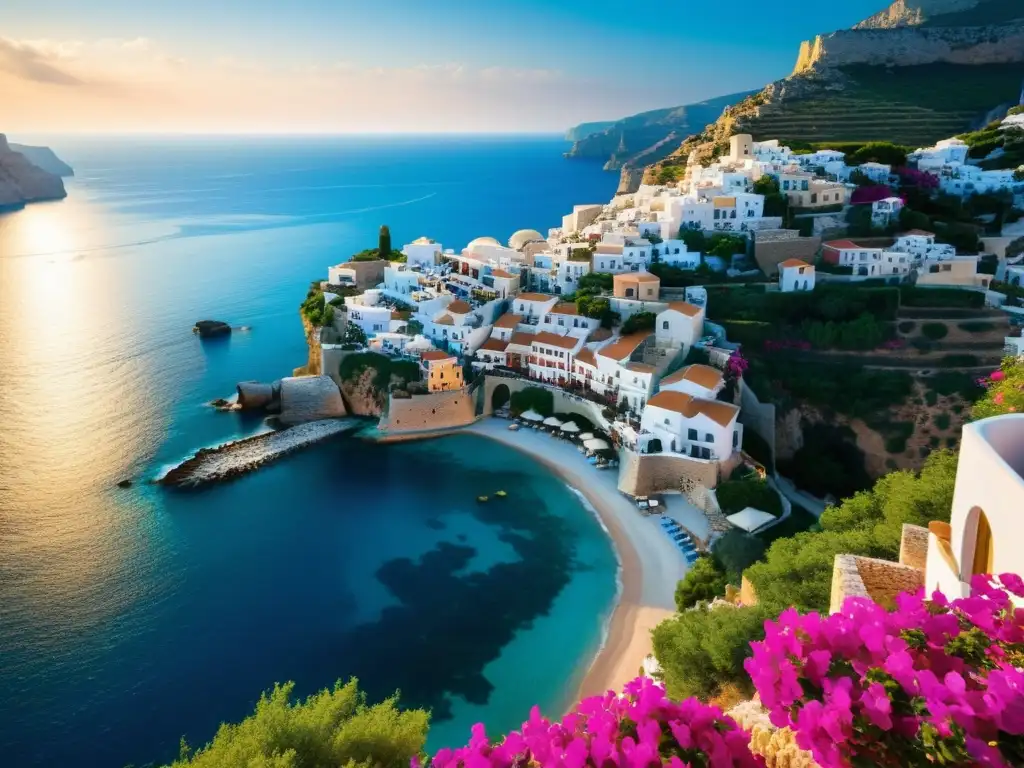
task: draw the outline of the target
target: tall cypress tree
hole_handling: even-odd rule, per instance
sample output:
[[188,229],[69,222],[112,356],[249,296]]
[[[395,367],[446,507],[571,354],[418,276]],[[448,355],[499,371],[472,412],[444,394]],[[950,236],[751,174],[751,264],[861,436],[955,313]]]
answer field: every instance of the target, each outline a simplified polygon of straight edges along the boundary
[[382,225],[380,228],[379,234],[378,257],[382,259],[389,259],[392,248],[391,243],[391,237],[388,225]]

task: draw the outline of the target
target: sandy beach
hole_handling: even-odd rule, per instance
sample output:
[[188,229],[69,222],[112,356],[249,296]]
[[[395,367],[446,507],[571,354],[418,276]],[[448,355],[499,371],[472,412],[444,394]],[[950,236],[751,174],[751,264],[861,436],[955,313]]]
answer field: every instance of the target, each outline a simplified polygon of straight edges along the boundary
[[[661,529],[656,517],[643,517],[628,498],[617,490],[617,472],[595,470],[573,445],[533,430],[508,431],[508,421],[486,418],[465,430],[485,436],[526,453],[545,464],[583,494],[597,513],[613,541],[620,563],[621,594],[610,621],[605,642],[588,669],[578,692],[579,697],[600,694],[610,689],[620,690],[623,684],[636,677],[644,658],[652,649],[650,630],[675,611],[674,592],[677,582],[685,575],[686,565],[682,556]],[[672,498],[668,513],[687,526],[707,526],[703,515],[680,497]]]

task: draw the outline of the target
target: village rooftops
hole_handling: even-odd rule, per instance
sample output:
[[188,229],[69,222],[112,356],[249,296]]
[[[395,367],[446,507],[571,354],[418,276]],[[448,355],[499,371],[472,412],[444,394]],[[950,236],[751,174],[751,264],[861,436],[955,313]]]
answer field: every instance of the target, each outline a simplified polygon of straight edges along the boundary
[[446,308],[448,312],[461,315],[467,314],[473,310],[472,306],[464,300],[456,299],[449,304]]
[[531,302],[546,302],[556,298],[556,296],[551,294],[535,293],[520,293],[514,297],[514,300],[519,300]]
[[510,339],[509,344],[514,346],[523,347],[528,349],[531,345],[534,338],[534,334],[523,332],[514,332]]
[[719,386],[723,381],[723,377],[720,371],[710,366],[699,364],[694,364],[685,367],[663,379],[661,384],[670,384],[682,381],[689,381],[707,389],[712,390]]
[[723,402],[696,398],[684,393],[664,389],[649,399],[647,405],[661,408],[681,414],[688,418],[693,418],[700,414],[709,418],[721,426],[728,426],[736,417],[739,411],[737,406]]
[[504,352],[508,346],[510,342],[499,339],[498,338],[490,337],[480,346],[478,350],[497,352]]
[[425,362],[434,362],[451,359],[455,359],[455,356],[449,353],[435,349],[433,349],[424,351],[421,355],[421,360]]
[[865,246],[859,245],[848,239],[843,239],[841,240],[834,240],[823,243],[823,247],[828,247],[836,250],[857,249],[865,249]]
[[506,279],[510,279],[516,276],[504,270],[498,269],[492,269],[490,273],[491,276]]
[[788,259],[780,263],[779,266],[781,268],[788,268],[811,267],[810,264],[801,260],[793,258],[794,259]]
[[557,334],[549,332],[540,332],[532,337],[532,343],[557,347],[563,349],[573,349],[584,340],[583,339],[570,336],[561,336]]
[[494,327],[506,329],[514,329],[522,320],[521,316],[510,313],[505,313],[495,321]]
[[578,315],[578,310],[576,304],[569,302],[562,302],[555,305],[550,311],[551,314],[572,315]]
[[695,305],[685,302],[670,302],[668,305],[668,309],[676,311],[689,317],[695,317],[699,315],[701,311],[701,308]]
[[595,251],[597,254],[608,255],[622,255],[624,246],[620,245],[602,243],[597,245]]
[[655,367],[647,364],[636,362],[630,362],[625,365],[626,369],[637,373],[652,374],[656,371]]
[[435,320],[435,324],[442,325],[454,325],[454,321],[450,314],[445,313]]
[[622,337],[598,351],[599,356],[610,359],[620,361],[629,357],[651,334],[648,332],[639,332]]
[[586,364],[596,368],[597,363],[593,351],[588,348],[583,348],[576,356],[576,362]]

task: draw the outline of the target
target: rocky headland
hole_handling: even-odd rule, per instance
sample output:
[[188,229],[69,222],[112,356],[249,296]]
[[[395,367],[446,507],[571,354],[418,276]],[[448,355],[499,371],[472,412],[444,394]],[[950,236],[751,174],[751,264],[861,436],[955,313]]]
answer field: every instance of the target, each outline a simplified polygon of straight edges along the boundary
[[32,164],[46,172],[65,178],[74,176],[74,171],[72,167],[58,157],[50,147],[25,145],[10,143],[11,150],[25,156]]
[[30,162],[26,156],[12,149],[4,135],[0,133],[0,209],[16,209],[32,202],[63,199],[67,195],[62,179],[57,175],[46,171]]

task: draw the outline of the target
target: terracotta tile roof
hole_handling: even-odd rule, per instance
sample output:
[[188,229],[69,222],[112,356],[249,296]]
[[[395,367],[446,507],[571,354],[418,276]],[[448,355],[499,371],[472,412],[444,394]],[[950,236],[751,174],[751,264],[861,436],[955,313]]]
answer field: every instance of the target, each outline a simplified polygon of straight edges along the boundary
[[623,252],[623,245],[605,244],[597,244],[595,251],[597,254],[608,255],[621,255]]
[[443,325],[454,325],[454,320],[450,315],[446,313],[439,318],[434,321],[436,324]]
[[498,328],[514,328],[523,320],[520,316],[510,313],[505,313],[495,321],[494,326]]
[[736,417],[739,411],[739,407],[723,402],[691,397],[687,394],[664,389],[649,399],[647,405],[661,408],[682,414],[689,419],[701,414],[722,426],[728,426]]
[[721,372],[710,366],[699,364],[694,364],[683,368],[662,380],[661,384],[670,384],[685,380],[692,382],[712,391],[724,380]]
[[916,236],[935,237],[935,233],[919,229],[914,229],[903,233],[899,236],[906,236],[911,235]]
[[392,310],[391,315],[391,319],[394,320],[399,320],[403,319],[402,313],[396,310]]
[[599,327],[590,333],[588,337],[588,341],[605,341],[612,338],[613,334],[611,330],[603,327]]
[[449,304],[446,309],[452,313],[463,315],[472,311],[471,305],[465,301],[460,299],[456,299]]
[[701,308],[695,305],[684,302],[670,302],[668,306],[669,310],[676,311],[689,317],[695,317],[699,315],[701,311]]
[[576,361],[585,364],[596,367],[597,363],[593,351],[588,348],[583,348],[576,356]]
[[627,369],[634,372],[650,374],[655,372],[656,368],[653,366],[641,363],[632,362],[625,365]]
[[504,352],[508,346],[509,342],[494,338],[489,338],[479,347],[478,351],[481,350],[497,352]]
[[714,198],[713,203],[715,208],[724,208],[735,207],[736,203],[735,197],[718,196]]
[[492,269],[490,273],[492,276],[501,278],[510,279],[516,276],[504,270],[498,269]]
[[511,337],[509,344],[529,348],[533,340],[534,336],[533,334],[522,332],[514,332]]
[[778,266],[781,268],[811,267],[811,265],[804,261],[798,259],[792,258],[794,259],[788,259],[782,262]]
[[848,239],[844,239],[842,240],[837,240],[825,242],[823,246],[839,250],[844,249],[859,249],[864,247],[859,245]]
[[455,356],[449,353],[435,349],[433,349],[424,351],[421,355],[421,359],[425,361],[437,361],[449,359],[455,359]]
[[552,314],[573,315],[578,315],[578,310],[576,304],[569,302],[562,302],[555,305],[550,311]]
[[514,300],[520,300],[534,302],[546,302],[557,298],[553,295],[538,293],[521,293],[514,297]]
[[622,337],[598,351],[599,356],[614,360],[622,360],[628,358],[651,334],[648,332],[639,332],[630,335]]
[[648,272],[627,272],[614,275],[613,280],[614,283],[631,282],[660,282],[660,278],[653,274]]
[[558,347],[562,349],[573,349],[580,343],[581,339],[570,336],[561,336],[557,334],[549,332],[540,332],[533,337],[533,344],[544,344],[550,346]]

